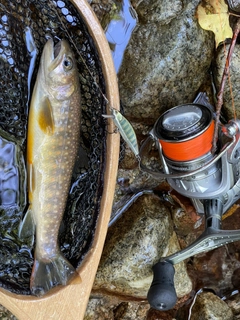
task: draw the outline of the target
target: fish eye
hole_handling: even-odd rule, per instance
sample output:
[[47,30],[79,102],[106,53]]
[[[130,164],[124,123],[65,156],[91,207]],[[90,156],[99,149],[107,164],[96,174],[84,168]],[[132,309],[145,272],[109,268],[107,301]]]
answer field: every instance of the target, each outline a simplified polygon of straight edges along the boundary
[[72,69],[73,67],[73,61],[71,57],[65,57],[65,59],[63,61],[63,66],[66,71],[68,71]]

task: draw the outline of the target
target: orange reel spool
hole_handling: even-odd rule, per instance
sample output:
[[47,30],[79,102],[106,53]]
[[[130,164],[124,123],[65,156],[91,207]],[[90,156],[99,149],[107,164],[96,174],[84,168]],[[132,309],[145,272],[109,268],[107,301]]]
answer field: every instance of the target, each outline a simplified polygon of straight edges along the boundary
[[190,161],[202,157],[210,151],[212,147],[212,142],[214,131],[214,126],[213,113],[208,107],[198,104],[188,104],[186,105],[181,105],[171,109],[164,113],[157,121],[154,128],[154,133],[162,147],[164,156],[169,159],[175,161]]
[[190,140],[181,142],[174,142],[166,141],[159,139],[160,144],[161,143],[164,154],[169,159],[177,161],[188,161],[196,159],[202,156],[210,151],[212,147],[212,142],[214,130],[214,121],[212,121],[209,127],[200,135]]

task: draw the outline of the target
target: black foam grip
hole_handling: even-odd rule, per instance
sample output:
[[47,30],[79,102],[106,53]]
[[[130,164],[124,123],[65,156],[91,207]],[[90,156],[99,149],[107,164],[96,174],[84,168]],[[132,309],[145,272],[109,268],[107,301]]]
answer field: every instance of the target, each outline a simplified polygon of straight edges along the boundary
[[174,275],[175,271],[173,265],[166,261],[162,261],[164,262],[159,262],[153,266],[153,271],[154,275],[152,283],[147,296],[148,301],[152,308],[163,311],[168,310],[173,308],[177,301],[177,297],[174,285]]

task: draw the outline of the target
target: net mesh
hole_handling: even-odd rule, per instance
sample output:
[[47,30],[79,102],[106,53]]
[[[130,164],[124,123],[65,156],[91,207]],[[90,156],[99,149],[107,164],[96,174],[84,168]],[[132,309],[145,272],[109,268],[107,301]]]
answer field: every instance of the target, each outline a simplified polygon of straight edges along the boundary
[[[103,174],[105,162],[105,147],[106,133],[104,120],[101,115],[106,112],[104,100],[99,89],[104,92],[104,82],[101,66],[94,43],[82,19],[73,5],[70,1],[20,0],[1,0],[0,7],[0,123],[0,248],[0,286],[19,294],[30,294],[29,283],[33,260],[34,245],[23,242],[18,236],[18,229],[19,223],[27,207],[26,171],[25,164],[26,139],[29,104],[33,85],[35,81],[42,49],[49,36],[57,41],[64,38],[70,43],[77,59],[82,97],[82,110],[80,148],[72,179],[72,183],[62,224],[60,229],[59,238],[61,249],[65,255],[75,267],[79,266],[84,256],[89,250],[95,231],[103,185]],[[12,150],[10,158],[8,150]]]

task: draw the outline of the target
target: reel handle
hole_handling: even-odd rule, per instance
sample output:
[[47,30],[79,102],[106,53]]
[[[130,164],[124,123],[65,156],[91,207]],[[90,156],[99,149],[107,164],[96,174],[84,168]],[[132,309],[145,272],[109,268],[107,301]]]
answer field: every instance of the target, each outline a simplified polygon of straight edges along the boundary
[[168,310],[173,308],[177,301],[177,297],[174,285],[174,276],[175,270],[173,266],[170,262],[166,261],[161,261],[153,266],[153,271],[154,275],[152,283],[147,296],[148,301],[152,308],[162,311]]

